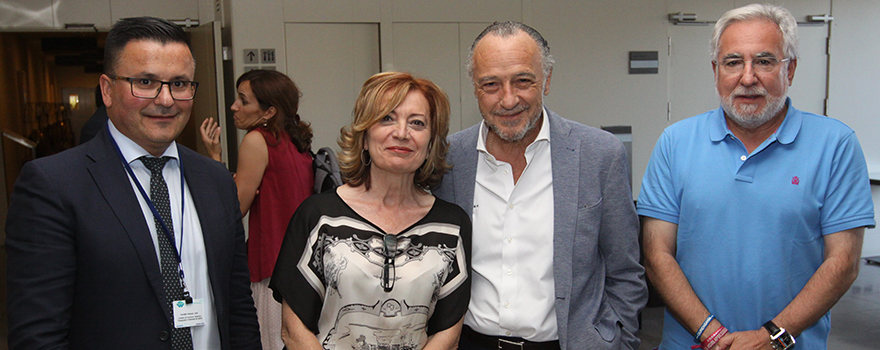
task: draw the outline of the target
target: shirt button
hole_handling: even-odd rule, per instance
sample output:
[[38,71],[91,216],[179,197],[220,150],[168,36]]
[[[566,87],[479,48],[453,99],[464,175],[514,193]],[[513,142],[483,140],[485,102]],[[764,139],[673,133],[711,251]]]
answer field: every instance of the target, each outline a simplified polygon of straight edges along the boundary
[[508,174],[508,171],[507,170],[503,170],[503,174],[506,175]]
[[510,204],[509,207],[510,209],[514,209],[514,204]]
[[745,161],[747,160],[747,156],[745,155],[743,155],[740,157],[741,161]]
[[507,310],[510,306],[510,303],[508,302],[507,303],[506,302],[504,306]]
[[512,333],[509,331],[507,331],[506,334],[507,336],[511,336]]
[[512,237],[508,237],[507,239],[508,243],[512,243],[513,240]]
[[510,269],[508,269],[507,272],[508,275],[512,275],[512,270]]
[[159,339],[164,342],[165,340],[166,342],[169,338],[169,332],[167,331],[161,331],[159,335]]

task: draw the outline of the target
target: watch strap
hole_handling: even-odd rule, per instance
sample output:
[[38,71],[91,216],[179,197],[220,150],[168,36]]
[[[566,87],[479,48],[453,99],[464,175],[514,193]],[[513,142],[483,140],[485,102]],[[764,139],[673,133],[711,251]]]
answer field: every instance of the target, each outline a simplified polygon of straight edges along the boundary
[[762,326],[770,333],[771,343],[773,349],[778,350],[788,350],[793,348],[796,342],[794,338],[784,328],[778,327],[772,320],[767,322]]

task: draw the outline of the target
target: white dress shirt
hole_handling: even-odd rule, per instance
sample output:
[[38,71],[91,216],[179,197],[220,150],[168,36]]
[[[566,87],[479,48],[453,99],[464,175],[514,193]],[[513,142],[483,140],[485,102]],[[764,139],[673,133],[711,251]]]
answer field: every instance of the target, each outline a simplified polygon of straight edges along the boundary
[[553,193],[549,121],[544,110],[541,117],[543,121],[536,140],[527,147],[525,154],[527,165],[515,185],[511,164],[498,160],[486,150],[486,141],[489,130],[485,123],[481,124],[477,148],[479,152],[474,195],[472,261],[472,295],[464,323],[478,332],[489,335],[520,337],[532,341],[549,341],[558,339],[555,306],[555,293],[553,273]]
[[[183,213],[181,210],[181,172],[176,142],[172,142],[162,155],[174,158],[167,162],[163,170],[163,176],[167,184],[172,216],[175,244],[181,256],[186,285],[191,296],[195,299],[203,299],[205,308],[205,325],[191,328],[194,349],[221,349],[219,332],[208,271],[207,260],[202,230],[189,186],[185,186],[184,191],[185,200]],[[145,155],[151,156],[148,152],[120,132],[109,120],[108,128],[126,160],[146,193],[150,194],[150,171],[138,158]],[[165,234],[157,231],[152,211],[138,189],[133,179],[128,175],[133,190],[138,200],[151,234],[158,260],[161,261],[157,234]]]

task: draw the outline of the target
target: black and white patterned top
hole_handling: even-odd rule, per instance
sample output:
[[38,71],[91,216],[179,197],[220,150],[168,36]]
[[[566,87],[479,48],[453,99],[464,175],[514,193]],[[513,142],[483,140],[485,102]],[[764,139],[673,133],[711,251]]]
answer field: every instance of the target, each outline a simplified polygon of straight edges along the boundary
[[377,349],[421,349],[427,343],[427,337],[455,325],[467,311],[470,292],[470,265],[471,223],[467,214],[458,206],[438,199],[425,217],[396,235],[398,248],[388,254],[393,257],[396,274],[393,289],[386,293],[382,286],[382,274],[386,253],[383,242],[386,233],[353,211],[335,191],[312,196],[303,202],[293,217],[286,233],[270,284],[276,300],[284,300],[308,328],[315,332],[324,349],[372,350]]

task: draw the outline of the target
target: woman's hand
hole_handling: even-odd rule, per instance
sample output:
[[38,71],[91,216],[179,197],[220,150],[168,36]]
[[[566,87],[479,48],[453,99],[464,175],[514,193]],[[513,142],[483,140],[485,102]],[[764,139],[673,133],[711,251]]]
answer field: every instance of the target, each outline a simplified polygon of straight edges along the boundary
[[214,118],[207,118],[202,123],[200,129],[201,138],[211,158],[217,161],[222,161],[221,154],[222,156],[222,149],[220,139],[221,130],[219,125]]

